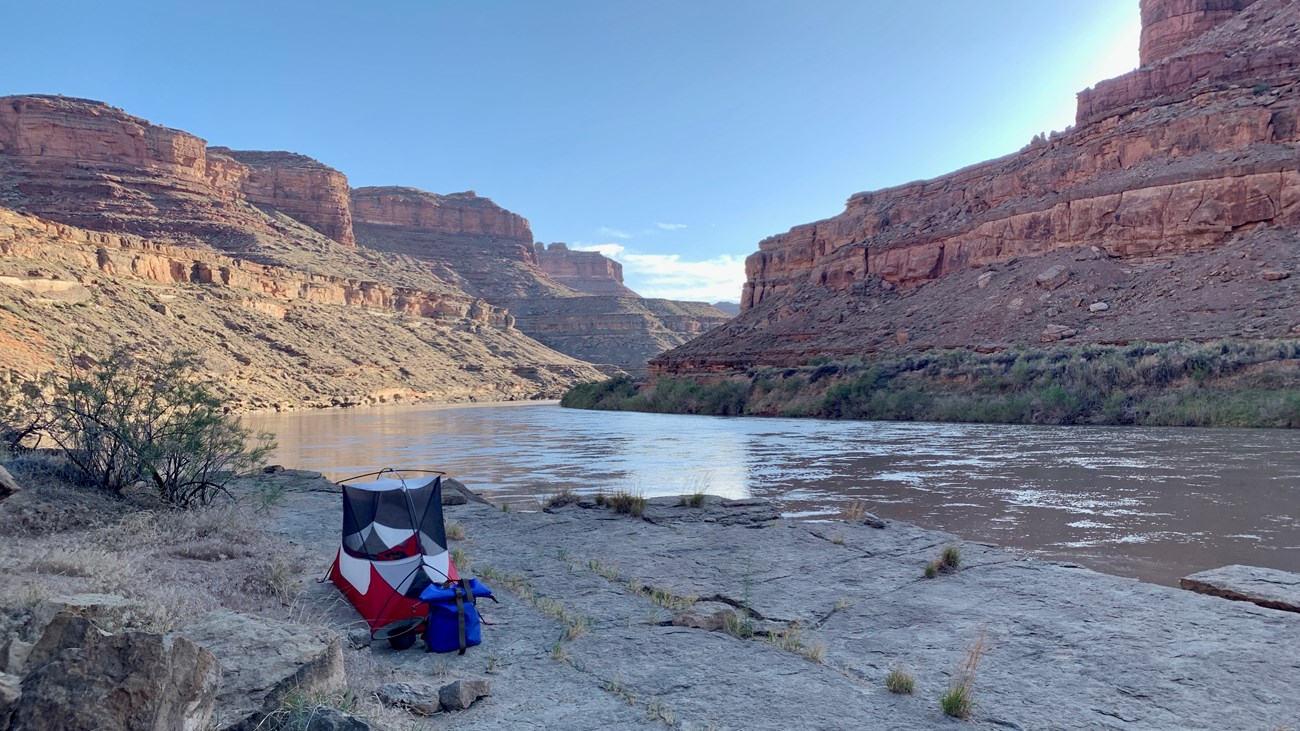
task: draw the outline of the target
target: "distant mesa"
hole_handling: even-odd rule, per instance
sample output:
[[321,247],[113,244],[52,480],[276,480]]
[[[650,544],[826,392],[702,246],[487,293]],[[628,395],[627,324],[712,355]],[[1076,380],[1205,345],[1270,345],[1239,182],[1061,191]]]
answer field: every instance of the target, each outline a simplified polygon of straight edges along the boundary
[[539,242],[534,245],[538,263],[547,276],[575,290],[586,294],[635,297],[640,296],[623,284],[623,273],[621,264],[597,252],[576,251],[571,249],[564,243],[553,243],[548,246]]
[[477,196],[474,191],[442,195],[408,187],[384,186],[359,188],[350,191],[354,216],[358,222],[440,232],[454,236],[466,235],[491,237],[525,244],[531,248],[533,238],[527,219],[502,208],[489,199]]

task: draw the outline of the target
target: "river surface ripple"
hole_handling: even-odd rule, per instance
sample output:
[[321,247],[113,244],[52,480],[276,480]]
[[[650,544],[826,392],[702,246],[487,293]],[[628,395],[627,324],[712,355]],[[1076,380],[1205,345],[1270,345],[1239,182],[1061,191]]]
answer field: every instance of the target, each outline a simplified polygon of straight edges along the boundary
[[833,517],[852,500],[861,499],[877,514],[1051,558],[1076,561],[1098,570],[1171,585],[1190,572],[1238,562],[1300,572],[1300,431],[1266,430],[1024,426],[732,418],[570,410],[548,403],[393,407],[255,414],[246,418],[251,426],[275,433],[279,446],[274,461],[339,479],[388,466],[444,470],[473,488],[525,510],[564,486],[581,493],[624,490],[655,496],[705,491],[730,497],[759,496],[777,500],[788,516],[810,519]]

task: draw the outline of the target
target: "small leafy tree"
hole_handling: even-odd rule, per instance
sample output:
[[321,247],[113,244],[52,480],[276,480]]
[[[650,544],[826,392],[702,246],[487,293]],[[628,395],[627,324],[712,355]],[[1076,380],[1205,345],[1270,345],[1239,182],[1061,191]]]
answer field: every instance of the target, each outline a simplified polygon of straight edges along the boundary
[[50,437],[66,452],[70,461],[101,489],[116,494],[143,479],[163,502],[183,508],[205,505],[226,492],[228,483],[238,474],[257,467],[274,447],[268,434],[254,434],[234,416],[225,412],[209,383],[200,377],[194,354],[181,352],[161,363],[138,361],[119,349],[99,362],[73,357],[66,372],[48,377],[43,388]]

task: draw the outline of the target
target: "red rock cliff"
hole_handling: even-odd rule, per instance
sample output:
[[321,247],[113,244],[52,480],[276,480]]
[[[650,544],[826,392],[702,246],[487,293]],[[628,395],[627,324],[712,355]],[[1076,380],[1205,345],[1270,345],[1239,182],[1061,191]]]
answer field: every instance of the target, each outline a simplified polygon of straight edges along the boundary
[[1256,0],[1141,0],[1140,7],[1142,26],[1140,49],[1140,63],[1145,67],[1168,57],[1252,4]]
[[[466,235],[491,237],[507,241],[524,243],[531,251],[532,235],[528,220],[497,205],[490,199],[477,196],[474,191],[441,195],[407,187],[386,186],[360,188],[351,192],[355,220],[368,223],[426,230],[454,236]],[[531,260],[531,255],[523,257]]]
[[569,249],[565,243],[553,243],[548,246],[537,242],[535,249],[537,259],[543,271],[551,278],[577,291],[592,295],[606,295],[636,297],[636,293],[623,285],[622,265],[598,252],[576,251]]
[[[908,331],[895,322],[875,323],[863,313],[881,307],[880,292],[905,291],[970,270],[1039,257],[1102,256],[1134,267],[1211,251],[1270,226],[1295,235],[1300,221],[1300,3],[1283,0],[1143,0],[1143,67],[1080,93],[1077,125],[1063,133],[1036,139],[1022,151],[938,178],[851,196],[843,214],[766,239],[748,259],[740,319],[662,358],[660,372],[707,367],[713,353],[729,353],[731,367],[762,351],[742,345],[778,331],[825,352],[840,347],[820,336],[823,331],[882,328],[891,344],[915,343],[918,321]],[[1062,303],[1036,310],[1029,299],[1010,299],[1003,311],[1063,318]],[[908,305],[907,318],[934,309],[924,294]],[[1155,337],[1136,321],[1125,337]],[[812,303],[832,301],[840,311],[818,314]],[[975,337],[971,328],[956,327],[950,337]],[[961,307],[942,316],[967,317]],[[845,336],[844,342],[880,342]]]
[[242,180],[242,190],[249,201],[277,209],[345,246],[355,246],[350,203],[350,190],[346,175],[309,157],[291,152],[238,151],[223,147],[211,147],[208,153],[228,157],[248,167],[250,171]]
[[204,140],[184,132],[155,125],[101,102],[53,96],[0,97],[0,203],[50,219],[91,229],[131,233],[191,241],[214,238],[237,231],[269,230],[245,209],[242,187],[250,171],[229,158],[208,158]]
[[[843,214],[762,241],[759,252],[749,257],[742,306],[748,308],[805,283],[841,290],[869,276],[908,287],[963,269],[1057,249],[1096,245],[1116,257],[1145,257],[1222,244],[1243,226],[1267,223],[1294,225],[1300,221],[1300,174],[1296,169],[1300,105],[1295,86],[1300,58],[1296,22],[1300,7],[1277,0],[1260,0],[1217,29],[1230,26],[1241,58],[1267,59],[1268,76],[1258,76],[1262,66],[1246,64],[1237,70],[1252,86],[1244,89],[1190,78],[1161,87],[1148,105],[1096,120],[1034,144],[1022,152],[938,178],[851,197]],[[1115,85],[1179,62],[1175,58],[1112,81]],[[1080,116],[1094,101],[1081,95]],[[1182,95],[1171,100],[1162,96],[1176,87]],[[1235,56],[1220,60],[1232,68]]]
[[527,220],[470,191],[444,195],[403,187],[366,187],[351,191],[354,228],[359,244],[367,248],[414,257],[435,264],[469,291],[492,301],[519,296],[534,296],[558,293],[572,295],[572,291],[546,278],[540,269],[534,249],[532,233]]

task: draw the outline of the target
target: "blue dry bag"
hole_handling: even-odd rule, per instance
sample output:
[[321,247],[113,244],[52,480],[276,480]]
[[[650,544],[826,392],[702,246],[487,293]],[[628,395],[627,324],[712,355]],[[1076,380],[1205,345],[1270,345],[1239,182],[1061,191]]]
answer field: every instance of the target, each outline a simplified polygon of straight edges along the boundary
[[481,619],[475,605],[477,597],[485,597],[496,601],[489,589],[476,579],[462,579],[447,586],[431,585],[421,593],[420,599],[429,605],[426,633],[426,646],[428,651],[437,652],[459,651],[463,655],[467,647],[481,644]]

